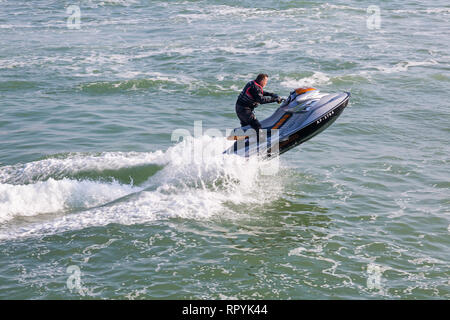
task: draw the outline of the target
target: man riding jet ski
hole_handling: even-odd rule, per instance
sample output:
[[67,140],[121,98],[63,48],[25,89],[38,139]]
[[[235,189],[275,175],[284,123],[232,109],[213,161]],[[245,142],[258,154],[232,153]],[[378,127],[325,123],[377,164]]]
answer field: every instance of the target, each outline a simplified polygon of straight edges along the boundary
[[249,125],[257,132],[261,129],[261,124],[257,119],[253,111],[259,104],[263,104],[275,102],[281,103],[282,100],[283,99],[276,94],[268,92],[264,92],[263,89],[266,85],[268,81],[268,75],[262,73],[257,76],[256,79],[247,83],[238,97],[235,108],[237,115],[240,120],[242,127]]
[[[234,141],[233,145],[223,153],[242,155],[246,157],[256,154],[270,156],[283,153],[296,146],[310,139],[327,128],[337,119],[348,104],[350,96],[350,92],[322,93],[314,88],[298,88],[290,92],[288,99],[283,99],[274,94],[268,93],[263,93],[262,88],[267,82],[267,76],[261,73],[255,81],[249,82],[239,96],[236,106],[236,111],[241,121],[241,127],[233,130],[227,139]],[[253,114],[253,109],[260,103],[280,102],[285,100],[276,111],[269,117],[259,122]],[[259,139],[261,133],[263,140]],[[262,82],[257,82],[258,78]]]

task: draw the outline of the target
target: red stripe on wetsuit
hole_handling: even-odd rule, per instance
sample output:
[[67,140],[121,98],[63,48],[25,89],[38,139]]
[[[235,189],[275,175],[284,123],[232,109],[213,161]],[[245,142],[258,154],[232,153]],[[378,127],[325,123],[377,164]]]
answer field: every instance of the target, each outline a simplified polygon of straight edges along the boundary
[[[253,97],[249,91],[251,87],[249,86],[246,91],[246,93],[250,98],[254,99]],[[263,89],[261,85],[260,85],[255,81],[253,81],[254,84],[258,86],[261,90],[262,94],[263,94]]]

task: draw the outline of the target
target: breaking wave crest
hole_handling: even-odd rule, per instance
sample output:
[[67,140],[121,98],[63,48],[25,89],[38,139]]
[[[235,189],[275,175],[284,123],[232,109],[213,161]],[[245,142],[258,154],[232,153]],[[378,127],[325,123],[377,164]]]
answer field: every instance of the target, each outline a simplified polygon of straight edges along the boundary
[[[107,152],[94,154],[84,153],[71,153],[24,164],[0,167],[0,239],[11,239],[24,236],[43,235],[115,223],[126,224],[147,223],[155,220],[172,218],[207,219],[219,214],[234,216],[241,214],[232,208],[238,203],[241,207],[262,205],[276,199],[281,190],[281,184],[275,176],[269,177],[261,173],[266,163],[256,158],[246,159],[237,156],[223,155],[222,152],[227,145],[223,138],[215,138],[204,136],[200,138],[188,137],[164,151],[141,153]],[[131,173],[132,175],[127,183],[123,175]],[[28,217],[33,217],[33,221],[24,222]],[[269,188],[266,182],[270,179]],[[140,183],[134,182],[140,178]]]

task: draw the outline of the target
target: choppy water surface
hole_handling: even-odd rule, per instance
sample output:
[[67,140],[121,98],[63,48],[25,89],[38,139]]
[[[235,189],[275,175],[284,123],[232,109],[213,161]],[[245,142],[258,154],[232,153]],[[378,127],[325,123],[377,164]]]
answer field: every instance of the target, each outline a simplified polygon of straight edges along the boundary
[[[16,1],[2,0],[0,16],[0,299],[96,298],[167,299],[211,298],[216,299],[343,299],[354,298],[450,299],[449,69],[450,55],[448,38],[450,7],[446,1],[393,1],[381,3],[379,25],[369,9],[371,2],[258,1],[258,8],[253,1]],[[282,155],[277,175],[262,175],[266,163],[207,154],[199,164],[188,157],[196,149],[222,151],[223,138],[205,136],[173,143],[170,136],[175,129],[193,130],[194,121],[202,121],[203,129],[238,127],[233,104],[242,86],[261,71],[271,75],[267,89],[285,95],[298,86],[314,86],[325,92],[352,91],[351,103],[334,125],[307,143]],[[69,5],[77,5],[80,10],[80,29],[68,29]],[[277,105],[265,105],[256,112],[260,119],[270,115]]]

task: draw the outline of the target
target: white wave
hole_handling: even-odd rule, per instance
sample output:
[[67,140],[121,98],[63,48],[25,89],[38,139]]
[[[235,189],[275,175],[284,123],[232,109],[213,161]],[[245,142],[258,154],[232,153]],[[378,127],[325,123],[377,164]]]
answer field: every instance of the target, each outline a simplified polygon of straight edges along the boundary
[[88,7],[95,8],[107,6],[123,6],[127,7],[136,4],[140,2],[140,0],[83,0],[79,3],[84,7]]
[[320,85],[329,84],[330,82],[330,78],[325,74],[321,72],[315,72],[312,76],[299,79],[287,78],[283,81],[280,84],[285,87],[290,88],[307,87],[316,85]]
[[308,249],[304,247],[301,247],[295,248],[289,251],[288,256],[294,255],[301,256],[305,256],[303,253],[303,252],[308,253],[321,253],[323,250],[323,246],[319,244],[320,245],[315,245],[315,247],[311,249]]
[[[92,55],[87,57],[80,57],[78,60],[77,57],[60,55],[56,55],[54,56],[49,56],[45,57],[37,56],[28,56],[21,61],[16,57],[0,59],[0,69],[5,68],[27,67],[42,66],[46,66],[46,68],[50,68],[55,69],[61,68],[62,63],[64,68],[69,68],[72,70],[78,70],[84,64],[95,66],[99,64],[107,63],[109,61],[111,65],[120,60],[117,54],[116,56],[112,55],[97,55],[97,59],[93,58],[96,56]],[[125,58],[122,58],[122,62],[123,62]]]
[[174,15],[173,20],[182,20],[188,23],[195,21],[205,21],[221,19],[230,19],[234,18],[245,19],[252,19],[256,17],[276,18],[280,17],[284,19],[288,16],[297,18],[311,10],[316,11],[320,11],[323,9],[347,9],[361,11],[365,11],[365,8],[359,8],[344,6],[338,6],[326,4],[311,9],[300,7],[282,9],[280,8],[253,8],[237,6],[222,5],[217,5],[195,6],[191,4],[189,9],[190,13],[182,13]]
[[450,8],[435,8],[431,9],[427,9],[426,8],[425,13],[429,14],[432,13],[444,13],[449,14],[450,12]]
[[7,24],[0,24],[0,29],[12,29],[17,27],[18,26]]
[[[112,223],[127,224],[148,223],[157,219],[167,219],[175,217],[193,219],[207,219],[217,215],[235,217],[241,213],[233,211],[229,205],[250,205],[253,209],[277,198],[283,187],[276,176],[265,176],[261,174],[268,163],[255,158],[247,159],[238,156],[222,155],[223,150],[231,143],[225,139],[203,136],[199,138],[188,137],[163,152],[129,155],[105,154],[93,157],[79,154],[67,159],[60,159],[62,163],[56,162],[49,170],[54,172],[56,168],[71,171],[80,169],[84,159],[89,167],[96,167],[96,159],[100,168],[111,167],[122,167],[133,164],[151,161],[165,162],[164,168],[151,177],[142,189],[116,184],[82,181],[76,182],[65,179],[58,181],[52,179],[25,186],[4,185],[4,193],[17,195],[17,199],[10,199],[1,202],[9,213],[7,219],[20,215],[36,215],[42,212],[53,212],[72,207],[82,207],[88,210],[69,214],[58,214],[53,218],[43,217],[42,221],[27,224],[17,228],[7,226],[0,229],[0,239],[10,239],[19,237],[48,234],[72,230],[77,230],[92,226],[102,226]],[[131,193],[135,193],[128,198],[101,207],[97,204],[107,203]]]
[[95,66],[99,65],[110,64],[123,64],[127,62],[131,58],[127,55],[121,54],[104,54],[100,53],[96,52],[98,53],[93,53],[82,60],[84,60],[83,62],[90,65],[95,65]]
[[55,219],[35,224],[31,224],[23,226],[19,229],[8,229],[0,230],[0,240],[15,238],[34,236],[81,229],[94,226],[104,226],[113,223],[127,225],[143,223],[148,223],[160,219],[175,218],[204,219],[212,216],[223,208],[220,204],[220,201],[227,200],[223,197],[217,197],[217,193],[210,192],[203,190],[194,190],[177,194],[166,193],[160,189],[151,192],[147,191],[142,192],[134,199],[119,204],[92,209],[75,214],[65,215],[57,217]]
[[112,170],[148,164],[153,164],[162,165],[166,163],[164,155],[162,151],[143,153],[133,152],[106,152],[97,154],[75,153],[71,153],[64,156],[64,158],[50,158],[33,162],[0,167],[0,183],[19,184],[23,184],[33,182],[37,180],[45,180],[51,177],[65,175],[85,171],[95,171]]
[[18,61],[13,58],[14,59],[0,59],[0,69],[10,69],[14,68],[23,67],[28,65],[26,62],[22,61]]
[[344,10],[361,11],[366,11],[366,8],[360,7],[354,7],[343,5],[332,5],[334,4],[325,3],[320,6],[320,8],[325,9],[331,9]]
[[362,70],[357,73],[342,75],[336,78],[351,77],[357,77],[361,76],[367,79],[371,79],[373,75],[382,74],[387,74],[405,72],[409,71],[411,67],[428,66],[439,64],[436,60],[429,60],[427,61],[405,61],[397,63],[392,66],[367,66],[368,70]]
[[424,66],[434,65],[438,64],[438,62],[434,60],[430,60],[428,61],[406,61],[400,62],[390,67],[379,66],[377,67],[376,68],[383,73],[390,73],[403,72],[408,71],[409,67]]
[[431,14],[442,13],[446,14],[450,13],[450,8],[428,8],[426,9],[421,9],[417,10],[411,9],[410,10],[406,9],[392,10],[393,13],[397,13],[404,14],[402,13],[409,14],[418,14],[422,13]]
[[268,39],[263,41],[266,48],[276,48],[280,47],[283,43],[287,45],[285,46],[291,48],[290,44],[286,44],[287,41],[284,39],[279,39],[275,41],[276,40],[270,39]]
[[189,13],[178,14],[174,16],[174,19],[185,19],[189,23],[195,20],[214,20],[225,17],[229,16],[246,18],[264,15],[268,15],[274,12],[273,10],[267,10],[256,8],[252,8],[236,7],[225,5],[210,5],[208,6],[198,7],[198,6],[189,8],[193,12]]
[[247,55],[256,54],[260,52],[260,49],[256,48],[247,48],[243,47],[241,48],[230,45],[228,46],[217,46],[215,47],[213,46],[209,48],[204,50],[204,52],[209,52],[222,51],[227,53],[238,54],[243,54]]
[[17,217],[24,216],[35,216],[44,213],[53,213],[66,210],[72,208],[88,208],[96,206],[124,196],[130,193],[138,191],[140,189],[117,183],[102,183],[90,181],[79,181],[67,179],[58,180],[50,179],[46,181],[40,181],[34,184],[22,185],[0,184],[0,224]]
[[418,258],[407,260],[411,263],[416,265],[433,264],[445,264],[445,262],[441,260],[435,258],[429,257],[421,257],[419,258]]

